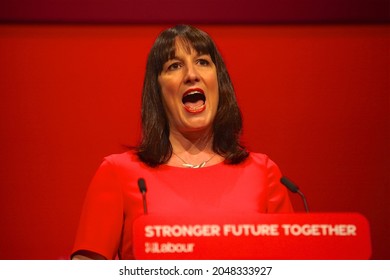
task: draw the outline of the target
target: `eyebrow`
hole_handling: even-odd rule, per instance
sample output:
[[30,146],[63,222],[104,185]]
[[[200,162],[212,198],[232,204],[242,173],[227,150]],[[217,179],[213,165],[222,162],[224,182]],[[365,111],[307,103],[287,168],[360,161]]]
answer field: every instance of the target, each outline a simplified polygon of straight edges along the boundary
[[[207,53],[201,53],[197,52],[197,55],[196,53],[195,57],[208,56],[211,58],[211,55]],[[181,57],[180,57],[175,54],[173,57],[167,59],[169,60],[166,61],[172,60],[176,60],[174,59],[178,60],[181,60]]]

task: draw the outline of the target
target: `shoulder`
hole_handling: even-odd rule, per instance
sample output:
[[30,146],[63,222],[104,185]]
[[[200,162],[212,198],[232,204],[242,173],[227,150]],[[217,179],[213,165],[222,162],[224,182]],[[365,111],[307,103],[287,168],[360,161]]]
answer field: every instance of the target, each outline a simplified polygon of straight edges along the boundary
[[279,173],[279,168],[277,164],[267,155],[262,153],[250,152],[248,157],[245,163],[256,168],[260,168],[261,169],[266,170],[269,172],[274,172]]
[[96,172],[94,177],[95,181],[109,181],[111,180],[111,184],[115,184],[113,182],[130,182],[141,176],[146,172],[150,172],[150,168],[145,164],[139,160],[135,152],[130,150],[122,153],[112,154],[105,157],[102,161]]
[[118,163],[116,164],[124,163],[135,162],[139,162],[139,160],[135,152],[131,150],[125,152],[112,154],[105,157],[104,156],[104,160],[113,163]]
[[247,160],[253,164],[262,165],[262,166],[267,165],[270,163],[274,163],[273,162],[269,157],[268,155],[261,153],[254,152],[250,152],[248,157]]
[[135,151],[130,150],[125,152],[121,153],[112,154],[105,157],[102,164],[104,165],[108,165],[116,169],[131,168],[145,168],[146,166],[138,157]]

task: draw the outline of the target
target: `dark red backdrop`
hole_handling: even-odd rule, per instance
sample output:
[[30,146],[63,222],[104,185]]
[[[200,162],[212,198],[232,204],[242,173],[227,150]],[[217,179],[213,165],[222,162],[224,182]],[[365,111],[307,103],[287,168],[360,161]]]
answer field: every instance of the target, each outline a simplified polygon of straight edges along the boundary
[[[140,94],[147,52],[157,34],[164,26],[152,25],[1,25],[0,30],[0,153],[1,157],[0,172],[0,259],[51,259],[66,258],[71,248],[86,188],[103,156],[122,151],[121,144],[135,144],[138,138]],[[287,175],[296,181],[307,196],[312,212],[337,212],[352,211],[361,213],[369,219],[372,229],[373,259],[389,259],[389,169],[389,25],[200,25],[214,37],[223,54],[235,85],[245,122],[244,140],[251,149],[269,154]],[[292,197],[298,211],[303,211],[301,202],[297,197]]]
[[1,0],[0,5],[0,22],[17,22],[86,23],[117,23],[156,24],[178,22],[187,22],[208,24],[215,23],[235,24],[250,23],[314,23],[388,23],[390,19],[388,0],[273,0],[201,0],[191,3],[180,0],[17,0]]

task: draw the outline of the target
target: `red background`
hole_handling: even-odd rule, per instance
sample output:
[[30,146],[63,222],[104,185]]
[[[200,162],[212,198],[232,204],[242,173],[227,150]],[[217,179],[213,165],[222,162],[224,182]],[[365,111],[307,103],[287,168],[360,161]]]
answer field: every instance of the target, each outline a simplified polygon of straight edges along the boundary
[[0,21],[18,23],[22,22],[91,23],[117,23],[156,24],[178,22],[193,22],[206,24],[215,23],[234,24],[251,23],[321,23],[389,23],[389,0],[383,0],[269,0],[198,0],[192,3],[179,0],[17,0],[1,0],[0,5]]
[[[0,259],[54,259],[67,258],[71,249],[86,189],[103,156],[124,150],[121,145],[138,143],[140,96],[147,53],[159,31],[166,27],[162,25],[12,25],[2,24],[0,28],[0,217]],[[284,173],[295,181],[306,195],[312,212],[359,212],[367,217],[371,226],[374,259],[389,259],[389,169],[389,25],[282,25],[197,25],[212,35],[220,49],[230,72],[244,116],[244,141],[250,149],[268,154],[280,167]],[[296,210],[303,211],[302,203],[297,196],[291,196]]]

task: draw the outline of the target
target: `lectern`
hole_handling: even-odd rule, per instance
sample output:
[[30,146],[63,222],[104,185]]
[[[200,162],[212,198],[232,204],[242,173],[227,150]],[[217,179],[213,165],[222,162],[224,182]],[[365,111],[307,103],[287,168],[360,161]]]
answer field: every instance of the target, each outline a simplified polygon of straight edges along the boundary
[[134,254],[137,259],[162,260],[166,259],[189,260],[257,260],[265,259],[272,260],[336,260],[347,259],[352,260],[369,259],[371,255],[371,245],[369,224],[366,218],[358,213],[295,213],[293,214],[265,214],[232,216],[222,215],[199,215],[195,217],[163,217],[149,214],[139,217],[134,223]]

